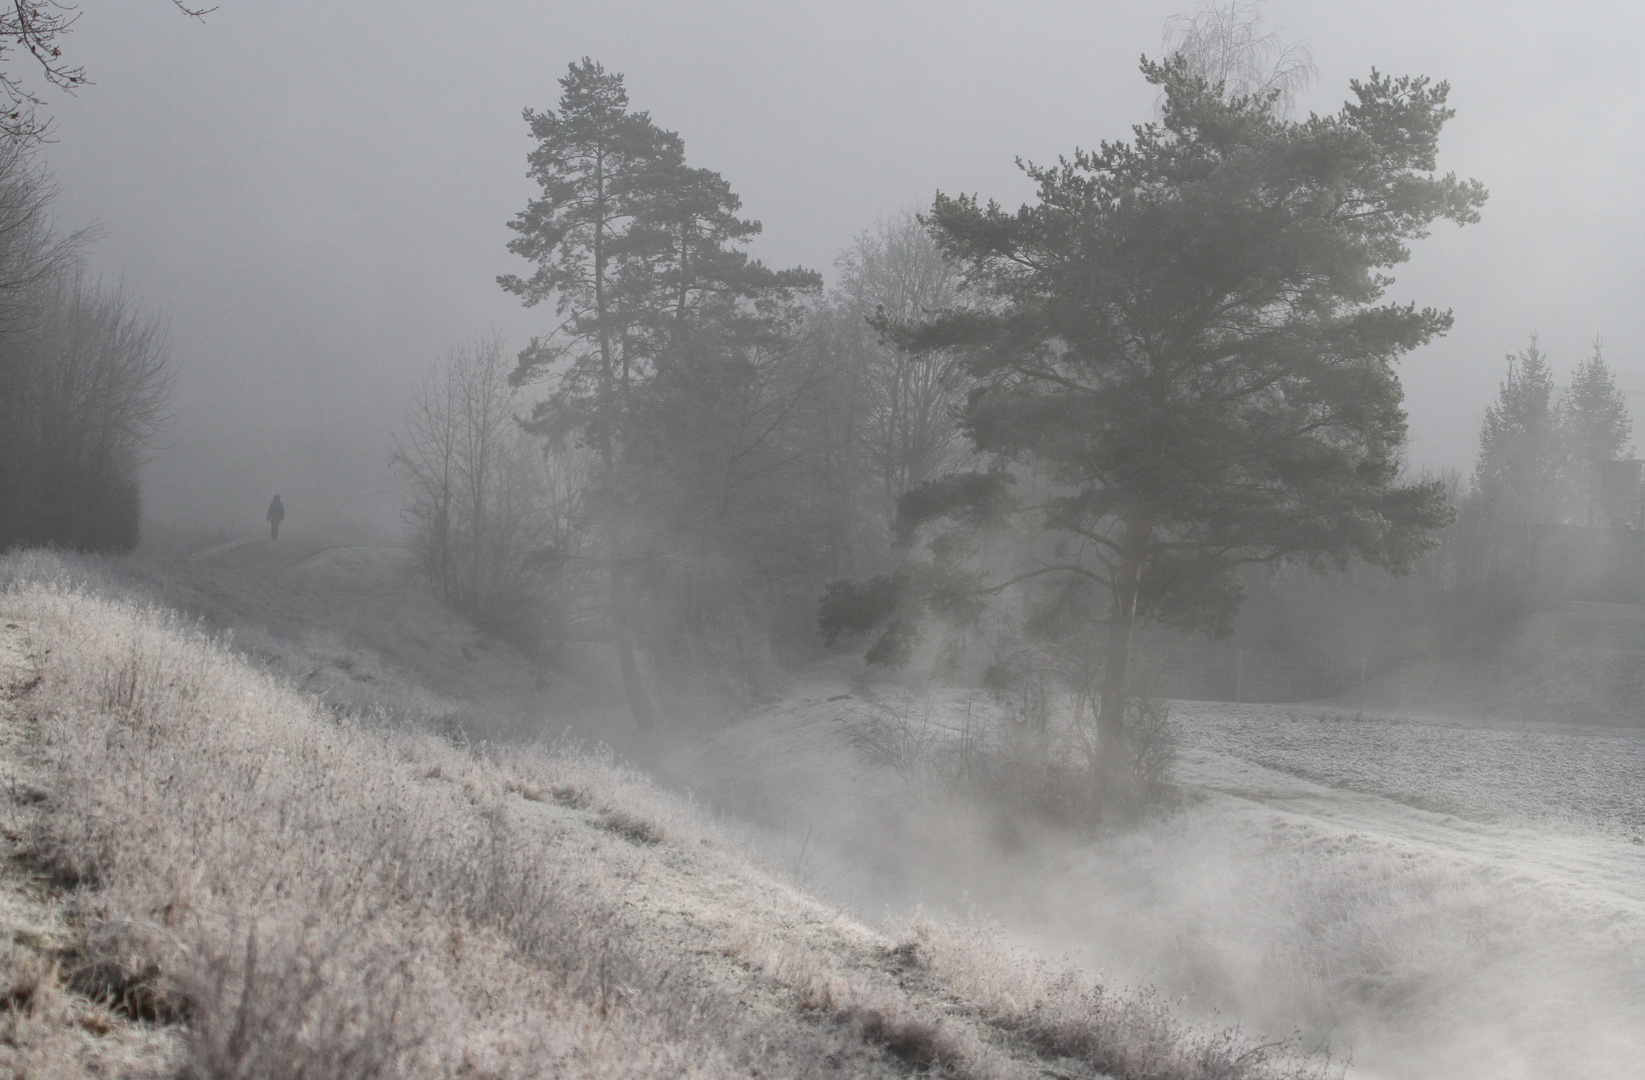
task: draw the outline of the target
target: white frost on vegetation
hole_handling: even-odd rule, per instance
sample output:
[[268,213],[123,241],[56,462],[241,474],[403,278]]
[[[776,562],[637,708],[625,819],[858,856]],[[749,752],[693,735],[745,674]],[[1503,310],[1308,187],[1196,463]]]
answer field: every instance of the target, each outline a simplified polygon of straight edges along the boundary
[[1177,774],[1190,802],[1129,829],[1093,837],[1033,824],[974,805],[916,799],[848,749],[847,730],[881,715],[908,717],[922,731],[961,733],[997,715],[971,696],[946,687],[923,692],[872,681],[834,664],[816,668],[781,701],[715,736],[690,762],[695,785],[729,810],[782,825],[762,842],[829,894],[868,912],[980,913],[1041,955],[1071,954],[1085,970],[1122,984],[1153,983],[1207,1019],[1237,1019],[1255,1031],[1301,1032],[1304,1045],[1324,1044],[1353,1060],[1350,1076],[1387,1080],[1494,1080],[1501,1077],[1632,1078],[1645,1058],[1645,785],[1645,731],[1547,725],[1506,727],[1357,717],[1342,706],[1173,705],[1182,744]]
[[[922,1069],[957,1077],[1097,1076],[1106,1067],[1146,1080],[1313,1080],[1335,1070],[1234,1033],[1194,1030],[1150,994],[1098,986],[1072,972],[1051,976],[1011,953],[938,945],[934,930],[898,945],[754,866],[691,806],[605,759],[539,749],[478,748],[338,712],[166,612],[97,593],[97,566],[32,555],[0,562],[0,610],[9,640],[22,639],[39,681],[8,683],[0,703],[10,753],[26,742],[51,788],[19,853],[56,882],[80,936],[63,963],[100,974],[109,995],[136,1003],[147,1021],[182,1028],[173,1073],[184,1077],[901,1076]],[[1009,1004],[981,990],[1004,981],[1014,987]]]

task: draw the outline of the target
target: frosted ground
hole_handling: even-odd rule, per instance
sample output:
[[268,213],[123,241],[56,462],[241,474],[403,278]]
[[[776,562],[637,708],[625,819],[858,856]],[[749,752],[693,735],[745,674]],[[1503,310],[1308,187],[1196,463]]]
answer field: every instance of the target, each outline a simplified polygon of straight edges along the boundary
[[1352,700],[1311,705],[1243,706],[1180,702],[1176,711],[1183,722],[1184,748],[1193,762],[1225,754],[1334,787],[1383,796],[1396,801],[1473,820],[1570,825],[1645,842],[1645,729],[1551,724],[1484,725],[1431,717],[1386,717],[1356,713]]
[[570,710],[554,687],[537,687],[525,667],[448,617],[418,591],[400,556],[387,549],[334,549],[287,567],[249,547],[156,570],[169,598],[225,626],[254,654],[306,672],[310,688],[347,696],[414,673],[429,693],[402,704],[407,713],[456,709],[480,699],[543,736],[567,729],[615,743],[619,752],[695,795],[787,872],[834,902],[874,920],[925,908],[1001,923],[1017,941],[1125,980],[1150,980],[1191,1009],[1279,1037],[1295,1032],[1352,1059],[1351,1076],[1370,1078],[1639,1078],[1645,1058],[1645,734],[1639,730],[1359,715],[1355,702],[1258,707],[1179,703],[1187,806],[1133,831],[1096,840],[1014,825],[960,804],[913,800],[891,771],[868,764],[849,742],[852,729],[888,715],[953,731],[989,721],[987,700],[960,689],[912,689],[872,676],[845,657],[802,671],[776,700],[673,751],[628,740],[608,716]]
[[1197,1010],[1280,1036],[1294,1031],[1353,1060],[1350,1076],[1385,1078],[1639,1077],[1645,1050],[1645,731],[1555,726],[1490,727],[1451,721],[1357,716],[1341,704],[1250,706],[1177,703],[1183,749],[1178,773],[1192,804],[1129,833],[1093,840],[1021,828],[956,805],[922,805],[906,798],[886,770],[867,767],[849,745],[850,731],[880,716],[953,733],[987,721],[987,700],[958,689],[913,690],[879,682],[838,661],[811,670],[779,703],[718,734],[674,768],[735,818],[765,823],[751,830],[773,858],[839,902],[870,914],[898,915],[918,907],[1000,921],[1022,942],[1124,979],[1152,982]]
[[[447,738],[398,720],[428,692],[412,686],[372,702],[366,724],[310,688],[315,660],[375,684],[405,676],[336,637],[317,653],[303,641],[263,640],[266,670],[131,593],[115,576],[142,575],[141,565],[32,553],[0,559],[0,789],[0,836],[7,851],[0,882],[0,1072],[15,1076],[236,1077],[714,1077],[899,1078],[926,1072],[970,1080],[1127,1077],[1172,1080],[1329,1080],[1341,1071],[1227,1029],[1186,1027],[1158,996],[1051,970],[975,929],[923,922],[881,934],[771,875],[692,806],[598,756]],[[339,572],[337,564],[275,564],[262,599],[307,592],[306,607],[330,603],[298,577]],[[437,633],[417,646],[435,655],[445,647]],[[477,664],[477,650],[463,642],[457,656]],[[345,591],[362,603],[369,581]]]

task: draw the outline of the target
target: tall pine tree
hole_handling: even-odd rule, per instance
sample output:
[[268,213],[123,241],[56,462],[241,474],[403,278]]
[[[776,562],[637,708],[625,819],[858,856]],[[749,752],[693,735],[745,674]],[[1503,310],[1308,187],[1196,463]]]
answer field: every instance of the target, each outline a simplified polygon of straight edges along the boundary
[[552,379],[555,388],[533,411],[529,426],[547,437],[575,441],[593,449],[598,464],[586,495],[593,548],[607,564],[609,626],[626,695],[637,723],[651,727],[657,714],[641,679],[635,647],[651,608],[639,595],[671,552],[659,548],[670,520],[700,493],[683,482],[702,475],[703,431],[725,432],[725,410],[745,401],[754,370],[749,353],[768,341],[780,319],[774,309],[793,290],[820,286],[818,274],[802,270],[774,271],[738,250],[761,231],[758,222],[739,217],[741,201],[718,174],[686,164],[683,140],[630,107],[621,76],[584,57],[562,79],[558,111],[524,112],[537,146],[527,160],[542,193],[508,224],[517,234],[508,249],[536,264],[530,276],[503,275],[498,282],[529,306],[552,301],[559,323],[524,349],[510,380],[516,385]]
[[[955,476],[914,490],[901,503],[905,538],[934,534],[930,558],[883,582],[833,588],[822,612],[826,631],[885,628],[875,650],[893,658],[923,610],[952,610],[1025,581],[1053,582],[1057,598],[1090,594],[1078,623],[1106,625],[1098,738],[1122,737],[1134,627],[1150,618],[1188,629],[1223,630],[1238,607],[1238,566],[1293,558],[1343,566],[1353,557],[1401,571],[1431,545],[1430,531],[1450,519],[1441,484],[1401,484],[1399,454],[1407,429],[1394,360],[1449,328],[1448,313],[1379,302],[1391,268],[1434,221],[1472,222],[1486,196],[1479,183],[1434,174],[1439,131],[1449,116],[1446,84],[1373,75],[1337,115],[1288,122],[1276,113],[1277,94],[1227,95],[1177,58],[1142,68],[1164,95],[1163,122],[1137,127],[1135,138],[1028,171],[1038,200],[1014,212],[968,197],[939,196],[928,217],[940,244],[986,301],[913,326],[885,325],[908,349],[964,348],[969,389],[961,425],[977,451],[1000,462],[994,471]],[[1035,542],[1014,544],[1015,562],[979,545],[982,528],[1006,524]],[[1044,488],[1021,496],[1016,478],[1030,471]]]

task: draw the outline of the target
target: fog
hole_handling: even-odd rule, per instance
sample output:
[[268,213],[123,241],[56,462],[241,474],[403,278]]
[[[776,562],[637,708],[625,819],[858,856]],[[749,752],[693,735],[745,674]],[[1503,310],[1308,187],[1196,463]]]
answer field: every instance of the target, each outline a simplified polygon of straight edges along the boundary
[[[294,518],[374,529],[393,519],[396,493],[383,448],[411,380],[448,344],[494,329],[521,345],[549,316],[522,308],[493,282],[522,264],[504,251],[506,221],[528,198],[522,107],[552,108],[566,63],[587,54],[627,76],[632,102],[686,138],[690,160],[723,173],[766,229],[752,250],[772,265],[806,265],[829,274],[838,251],[879,216],[928,204],[934,191],[977,192],[1012,206],[1030,193],[1013,159],[1043,160],[1128,133],[1154,106],[1135,61],[1159,50],[1162,25],[1181,3],[662,4],[477,3],[462,8],[416,3],[223,3],[201,22],[180,17],[167,4],[88,1],[67,45],[95,84],[48,100],[57,125],[47,160],[60,181],[63,225],[101,224],[95,264],[128,282],[173,328],[180,378],[173,425],[144,476],[147,525],[254,529],[271,492],[281,491]],[[1482,179],[1492,192],[1481,224],[1461,231],[1446,224],[1417,246],[1391,294],[1456,311],[1455,330],[1405,360],[1413,465],[1472,465],[1479,419],[1505,369],[1503,358],[1536,330],[1561,375],[1601,336],[1639,415],[1645,385],[1644,212],[1637,198],[1645,141],[1638,109],[1645,30],[1624,5],[1274,3],[1267,20],[1311,50],[1319,74],[1300,106],[1330,112],[1371,68],[1450,80],[1457,114],[1442,143],[1441,168]]]
[[1122,982],[1151,984],[1178,998],[1192,1015],[1329,1048],[1355,1078],[1624,1077],[1636,1071],[1645,1006],[1640,993],[1638,855],[1640,807],[1630,782],[1645,751],[1639,730],[1569,728],[1542,739],[1530,731],[1360,718],[1351,726],[1313,706],[1179,705],[1186,743],[1179,775],[1199,786],[1206,800],[1095,841],[1006,821],[964,802],[910,803],[890,792],[884,770],[865,770],[829,739],[829,730],[879,711],[956,725],[977,703],[857,680],[851,700],[830,702],[829,684],[802,686],[786,702],[694,751],[694,780],[746,814],[775,824],[758,835],[772,857],[822,894],[875,914],[971,917],[1003,928],[1014,941]]
[[[954,649],[930,631],[902,674],[865,667],[862,634],[901,609],[852,625],[846,578],[891,594],[902,556],[886,540],[896,498],[970,451],[944,443],[895,483],[796,386],[870,340],[868,289],[831,311],[862,339],[829,353],[824,318],[806,360],[730,383],[797,431],[773,451],[763,412],[721,443],[700,434],[726,414],[673,416],[655,460],[621,474],[607,442],[602,503],[577,521],[598,450],[594,407],[577,422],[582,444],[544,455],[505,415],[512,354],[555,321],[551,303],[527,309],[496,278],[528,272],[505,225],[534,195],[522,109],[555,109],[568,64],[589,56],[625,78],[630,104],[685,140],[688,163],[721,173],[764,229],[748,250],[771,268],[807,267],[840,284],[839,257],[864,232],[962,191],[1014,207],[1035,194],[1018,166],[1124,138],[1158,106],[1137,68],[1187,2],[611,3],[230,0],[194,19],[162,0],[86,0],[64,46],[91,84],[45,95],[59,230],[92,229],[87,266],[169,327],[177,375],[169,419],[140,476],[150,586],[332,706],[501,743],[574,730],[728,817],[752,847],[828,900],[869,916],[976,915],[1002,921],[1009,939],[1184,999],[1187,1011],[1359,1055],[1359,1077],[1623,1075],[1645,1029],[1641,933],[1640,614],[1604,578],[1640,550],[1633,518],[1594,519],[1621,450],[1545,468],[1548,492],[1463,497],[1510,355],[1536,335],[1561,387],[1599,339],[1634,418],[1645,416],[1644,24],[1623,4],[1264,3],[1268,24],[1309,50],[1317,72],[1297,108],[1329,115],[1372,70],[1451,83],[1439,168],[1490,188],[1478,225],[1439,223],[1394,270],[1389,299],[1454,311],[1455,326],[1399,363],[1410,419],[1408,474],[1446,472],[1463,512],[1432,555],[1326,577],[1282,561],[1366,556],[1375,544],[1280,548],[1169,588],[1246,597],[1214,676],[1236,655],[1227,701],[1163,705],[1162,671],[1199,662],[1213,618],[1161,630],[1129,578],[1139,672],[1125,695],[1132,640],[1099,656],[1095,627],[1120,622],[1120,574],[1070,584],[1054,604],[1025,571],[1063,541],[968,533],[946,550],[1007,558]],[[461,501],[411,503],[418,435],[404,417],[420,380],[441,361],[453,412],[485,398],[495,473],[474,483],[469,536],[449,541]],[[1324,690],[1252,697],[1246,650],[1287,673],[1350,672]],[[844,494],[796,466],[834,437],[853,461]],[[1091,747],[1114,736],[1135,776],[1116,781]],[[1583,533],[1548,558],[1523,538],[1537,528]],[[764,339],[730,331],[701,352],[755,355]],[[445,696],[418,713],[384,689],[417,683]],[[501,552],[460,583],[455,552]],[[278,541],[260,536],[274,492],[287,513]],[[764,459],[741,481],[715,454]],[[943,385],[932,415],[956,416],[957,384]],[[1388,527],[1441,532],[1450,512]],[[1119,659],[1117,706],[1095,672]],[[718,393],[681,379],[680,402]],[[1020,488],[1056,483],[1025,467]],[[719,520],[691,517],[718,497]]]

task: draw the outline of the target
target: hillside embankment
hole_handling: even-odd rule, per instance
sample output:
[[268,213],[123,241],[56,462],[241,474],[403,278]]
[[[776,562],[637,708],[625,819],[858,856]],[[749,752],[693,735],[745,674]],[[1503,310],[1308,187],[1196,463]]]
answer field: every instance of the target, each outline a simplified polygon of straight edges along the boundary
[[1384,712],[1425,713],[1483,721],[1645,726],[1645,605],[1566,601],[1482,636],[1469,650],[1454,650],[1401,667],[1371,681],[1362,692],[1344,699],[1353,706]]
[[[953,1075],[1273,1076],[1324,1069],[1257,1056],[1232,1065],[1229,1019],[1351,1056],[1360,1080],[1632,1077],[1645,1046],[1645,803],[1634,782],[1645,739],[1637,729],[1376,713],[1357,701],[1270,707],[1177,703],[1183,807],[1098,837],[1041,829],[966,798],[930,797],[853,747],[860,733],[892,721],[927,739],[978,734],[995,720],[987,694],[877,675],[843,656],[796,674],[779,699],[674,739],[641,739],[570,672],[543,672],[434,603],[401,549],[300,542],[241,541],[186,559],[79,560],[17,555],[0,564],[7,604],[51,602],[14,622],[8,693],[24,711],[6,733],[8,844],[7,934],[16,942],[6,1052],[32,1063],[105,1059],[104,1074],[265,1075],[266,1056],[238,1069],[197,1064],[207,1031],[188,995],[231,1001],[242,964],[255,926],[259,972],[278,934],[321,934],[284,907],[212,886],[212,918],[172,927],[163,914],[177,886],[131,908],[112,907],[109,871],[82,876],[54,852],[99,850],[65,792],[88,791],[97,828],[140,819],[170,854],[130,876],[182,882],[220,861],[276,898],[310,896],[283,876],[324,856],[370,880],[368,846],[469,880],[508,878],[517,863],[408,845],[404,835],[452,837],[453,851],[513,852],[571,898],[605,896],[632,925],[558,899],[545,906],[560,924],[619,927],[554,968],[544,952],[495,967],[500,981],[418,967],[439,949],[392,954],[446,1012],[427,1038],[474,1049],[474,1074],[797,1075],[931,1069]],[[161,709],[187,722],[148,727],[136,754],[115,672],[203,649],[237,673]],[[402,923],[472,940],[486,905],[460,908],[433,889],[414,911],[365,905],[318,922],[351,958],[349,932],[416,944]],[[613,743],[685,800],[603,759],[547,747],[566,731]],[[517,1037],[575,1014],[599,1038],[560,1056]],[[322,854],[257,815],[282,801],[307,809],[282,811],[328,845]],[[184,942],[170,953],[120,944],[155,922]],[[89,765],[49,738],[85,729],[104,738]],[[221,724],[255,703],[250,734],[211,755]],[[318,972],[297,1000],[342,1001],[347,985]],[[212,805],[233,762],[253,759],[262,770]],[[704,859],[713,865],[681,880],[716,883],[712,904],[670,883]],[[1031,959],[1068,953],[1083,973],[1066,979]],[[942,912],[981,912],[997,929],[942,922]],[[1117,988],[1146,982],[1181,1000],[1179,1007]],[[661,825],[663,840],[625,835],[621,820]],[[782,942],[781,959],[732,947],[743,940]],[[290,730],[322,737],[321,750],[291,751]],[[454,785],[466,792],[455,805],[417,802]],[[806,920],[794,904],[836,930],[791,936]],[[165,641],[132,664],[126,640]],[[286,856],[270,866],[242,854],[263,845]],[[398,807],[398,833],[378,822],[376,806]],[[676,1010],[744,1025],[675,1022]],[[649,1015],[662,1043],[631,1035]],[[832,904],[882,920],[867,927]],[[389,1076],[415,1059],[390,1057]]]
[[[1323,1077],[1335,1070],[1226,1030],[1185,1026],[1160,999],[1038,965],[973,928],[923,923],[890,933],[871,930],[762,868],[697,809],[606,759],[530,743],[484,746],[419,725],[391,708],[430,691],[385,688],[379,706],[359,709],[316,692],[296,623],[271,630],[257,668],[213,634],[132,592],[141,569],[109,562],[17,554],[0,563],[0,733],[7,874],[0,888],[5,941],[0,1066],[20,1076],[356,1077],[909,1076]],[[332,666],[348,675],[366,663],[336,637]],[[381,658],[363,687],[396,677]]]

